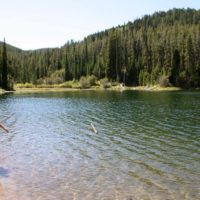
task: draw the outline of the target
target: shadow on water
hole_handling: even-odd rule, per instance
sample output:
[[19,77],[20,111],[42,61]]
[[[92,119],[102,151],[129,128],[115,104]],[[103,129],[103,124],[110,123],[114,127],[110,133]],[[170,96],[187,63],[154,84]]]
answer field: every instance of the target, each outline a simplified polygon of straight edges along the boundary
[[8,178],[9,176],[9,170],[2,167],[0,167],[0,177]]

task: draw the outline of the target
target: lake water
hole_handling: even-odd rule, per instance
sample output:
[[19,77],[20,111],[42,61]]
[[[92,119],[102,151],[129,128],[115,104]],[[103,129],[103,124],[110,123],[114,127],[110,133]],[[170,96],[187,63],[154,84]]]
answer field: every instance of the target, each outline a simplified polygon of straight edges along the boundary
[[[10,134],[5,134],[0,129],[0,200],[7,200],[115,200],[160,199],[164,200],[179,199],[197,200],[200,196],[200,92],[142,92],[126,91],[122,92],[106,91],[75,91],[70,92],[6,95],[0,96],[0,121],[10,129]],[[94,133],[91,128],[91,121],[99,133]]]

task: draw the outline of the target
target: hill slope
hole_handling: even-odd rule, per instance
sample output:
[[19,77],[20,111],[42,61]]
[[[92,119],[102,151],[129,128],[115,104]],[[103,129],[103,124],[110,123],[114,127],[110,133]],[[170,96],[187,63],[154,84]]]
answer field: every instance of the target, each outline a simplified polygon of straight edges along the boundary
[[[9,44],[6,44],[7,48],[7,51],[10,52],[21,52],[23,51],[19,48],[13,46]],[[3,44],[2,40],[1,42],[0,40],[0,48],[2,48]]]
[[156,84],[160,80],[169,85],[167,77],[172,84],[176,86],[200,87],[200,10],[188,9],[174,9],[167,12],[157,12],[152,15],[147,15],[140,19],[130,22],[125,25],[113,28],[97,33],[90,35],[80,42],[69,41],[63,47],[54,49],[46,49],[31,51],[23,51],[19,54],[13,53],[10,58],[10,72],[13,78],[17,82],[41,82],[48,77],[49,83],[58,83],[69,80],[78,79],[82,76],[94,75],[99,79],[106,77],[114,81],[123,81],[124,77],[127,84],[142,85]]

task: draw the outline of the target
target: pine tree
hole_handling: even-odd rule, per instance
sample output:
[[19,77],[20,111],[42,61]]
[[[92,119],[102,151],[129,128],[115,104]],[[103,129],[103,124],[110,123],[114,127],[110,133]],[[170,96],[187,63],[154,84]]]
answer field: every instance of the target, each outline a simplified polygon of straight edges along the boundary
[[171,76],[170,75],[169,80],[174,86],[178,86],[179,82],[178,84],[179,79],[180,67],[180,55],[178,50],[176,49],[174,52],[173,57],[173,62],[172,60],[173,64],[172,62],[173,67],[172,65]]
[[185,55],[186,63],[186,67],[187,77],[189,81],[189,86],[191,86],[193,81],[192,78],[193,80],[193,76],[195,72],[195,57],[192,38],[190,35],[187,40],[186,47],[186,57]]
[[65,81],[69,81],[71,78],[70,71],[69,70],[69,66],[67,52],[65,56],[65,61],[64,65],[65,69]]
[[0,48],[0,88],[2,85],[2,52]]
[[3,89],[7,89],[5,90],[9,89],[8,86],[8,70],[7,59],[7,55],[6,42],[4,37],[3,47],[2,54],[2,81],[1,85]]

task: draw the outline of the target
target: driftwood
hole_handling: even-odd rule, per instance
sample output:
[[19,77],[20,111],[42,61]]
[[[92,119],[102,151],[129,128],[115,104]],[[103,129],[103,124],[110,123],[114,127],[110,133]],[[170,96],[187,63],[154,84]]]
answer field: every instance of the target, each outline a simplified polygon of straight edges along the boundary
[[91,126],[94,133],[97,133],[97,131],[94,125],[91,123]]
[[0,123],[0,128],[2,128],[7,134],[9,132],[7,128],[1,124]]

